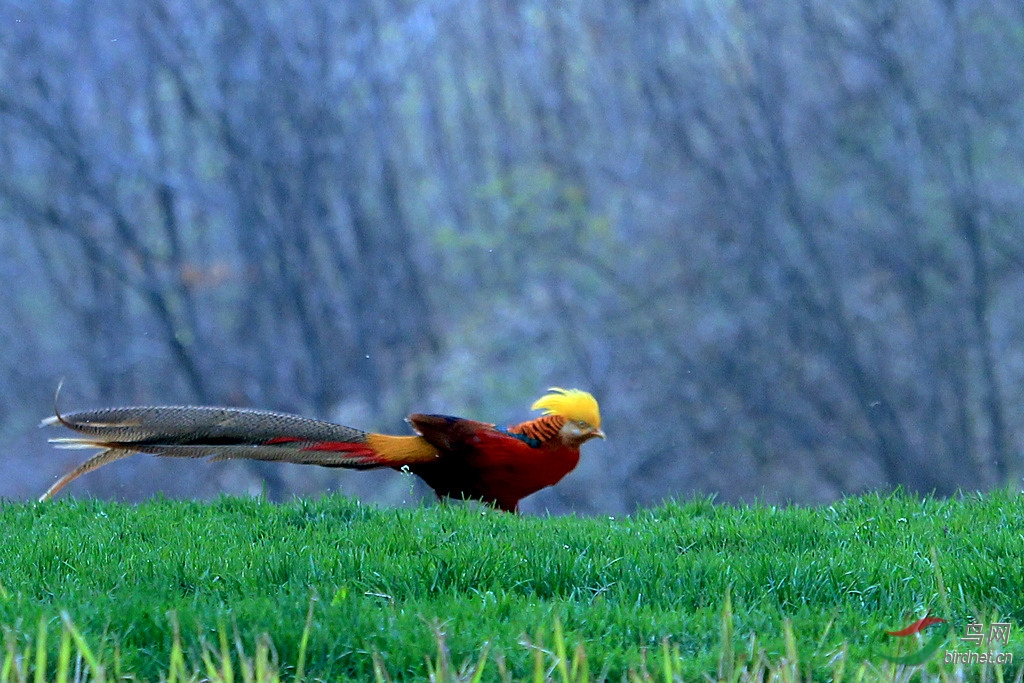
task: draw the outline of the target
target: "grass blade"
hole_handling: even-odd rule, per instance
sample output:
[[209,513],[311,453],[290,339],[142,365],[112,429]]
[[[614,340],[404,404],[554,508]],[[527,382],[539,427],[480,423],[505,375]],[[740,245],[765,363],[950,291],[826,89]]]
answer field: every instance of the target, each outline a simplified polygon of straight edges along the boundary
[[46,683],[47,658],[47,636],[48,632],[46,616],[40,616],[35,646],[36,650],[35,662],[34,683]]

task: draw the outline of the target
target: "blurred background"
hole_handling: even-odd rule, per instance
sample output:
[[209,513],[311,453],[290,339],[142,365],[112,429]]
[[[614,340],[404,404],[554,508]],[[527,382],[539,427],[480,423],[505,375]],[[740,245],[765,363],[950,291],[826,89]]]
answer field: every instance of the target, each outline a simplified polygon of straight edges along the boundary
[[[551,385],[587,388],[601,401],[607,442],[587,444],[579,470],[523,504],[527,512],[623,513],[670,497],[714,493],[720,501],[821,502],[849,493],[900,487],[920,494],[1019,486],[1024,466],[1024,5],[1017,0],[807,0],[796,2],[705,0],[287,0],[1,0],[0,7],[0,375],[1,497],[32,499],[86,453],[52,450],[37,423],[51,412],[60,379],[62,410],[121,404],[222,404],[276,409],[402,434],[408,412],[445,412],[509,425],[529,417],[528,405]],[[390,505],[413,504],[428,491],[406,475],[243,463],[169,462],[141,455],[80,479],[70,493],[134,501],[153,496],[265,495],[274,500],[338,491]]]

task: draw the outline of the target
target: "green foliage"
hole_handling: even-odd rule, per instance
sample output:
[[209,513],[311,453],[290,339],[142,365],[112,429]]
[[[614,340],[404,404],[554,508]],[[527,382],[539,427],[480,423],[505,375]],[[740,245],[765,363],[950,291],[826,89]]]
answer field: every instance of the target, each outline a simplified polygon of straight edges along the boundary
[[7,504],[0,511],[5,529],[0,556],[0,622],[7,628],[8,652],[25,653],[20,662],[58,661],[69,647],[93,670],[130,672],[145,680],[191,676],[235,666],[324,679],[389,680],[434,675],[437,680],[469,679],[483,667],[519,679],[585,680],[590,674],[616,680],[628,675],[693,679],[704,674],[730,679],[787,662],[794,675],[832,676],[839,668],[880,671],[885,663],[876,653],[899,648],[885,633],[930,613],[946,618],[957,635],[971,619],[1014,623],[1009,650],[1024,658],[1019,558],[1024,497],[999,493],[953,500],[915,499],[901,495],[851,498],[830,507],[717,506],[709,500],[674,502],[624,518],[518,517],[466,505],[381,510],[336,497],[274,505],[258,500],[226,498],[207,504],[159,500],[136,506],[73,500],[44,505]]

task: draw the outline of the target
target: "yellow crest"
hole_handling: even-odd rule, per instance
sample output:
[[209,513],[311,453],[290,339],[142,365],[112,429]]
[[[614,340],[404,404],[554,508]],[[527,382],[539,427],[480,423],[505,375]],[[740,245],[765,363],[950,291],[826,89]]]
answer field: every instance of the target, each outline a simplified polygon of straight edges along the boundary
[[590,393],[576,389],[565,389],[558,387],[551,387],[548,393],[533,403],[531,407],[532,410],[543,410],[545,415],[558,415],[572,421],[581,421],[596,429],[600,428],[600,415],[598,403]]

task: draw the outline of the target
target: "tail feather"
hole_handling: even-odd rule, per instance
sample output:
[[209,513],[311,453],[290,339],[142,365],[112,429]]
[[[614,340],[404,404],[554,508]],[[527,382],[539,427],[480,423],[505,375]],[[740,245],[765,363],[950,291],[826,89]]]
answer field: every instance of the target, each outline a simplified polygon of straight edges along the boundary
[[48,501],[73,480],[106,464],[132,455],[134,452],[130,450],[111,448],[104,448],[100,452],[94,455],[76,468],[62,477],[43,494],[39,497],[38,502]]
[[100,437],[106,441],[137,443],[163,439],[186,439],[197,440],[215,438],[233,439],[255,443],[284,436],[311,441],[365,442],[366,432],[337,424],[289,414],[262,410],[200,406],[139,406],[80,411],[64,415],[58,414],[43,420],[42,425],[62,425],[86,435]]
[[368,433],[349,427],[289,414],[259,410],[193,406],[140,406],[58,414],[42,421],[42,426],[63,425],[85,436],[49,439],[58,448],[97,448],[101,451],[60,479],[39,500],[50,499],[73,480],[104,465],[137,453],[145,453],[165,457],[262,460],[359,469],[400,466],[436,456],[436,451],[419,437],[394,437]]

